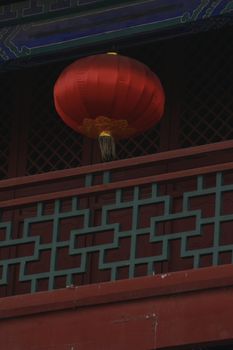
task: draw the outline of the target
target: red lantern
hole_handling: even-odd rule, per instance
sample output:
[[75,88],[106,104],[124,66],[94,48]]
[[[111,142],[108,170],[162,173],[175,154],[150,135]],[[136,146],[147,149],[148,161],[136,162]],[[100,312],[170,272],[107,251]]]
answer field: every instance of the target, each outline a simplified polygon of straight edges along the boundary
[[114,152],[114,149],[110,151],[110,144],[114,148],[113,139],[127,138],[144,132],[155,125],[161,118],[163,114],[165,98],[163,89],[159,79],[147,66],[133,59],[113,53],[96,55],[80,59],[67,67],[61,74],[56,82],[54,89],[54,97],[56,110],[65,123],[78,132],[92,138],[99,138],[102,148],[102,153],[104,160],[109,160],[113,155],[104,153]]

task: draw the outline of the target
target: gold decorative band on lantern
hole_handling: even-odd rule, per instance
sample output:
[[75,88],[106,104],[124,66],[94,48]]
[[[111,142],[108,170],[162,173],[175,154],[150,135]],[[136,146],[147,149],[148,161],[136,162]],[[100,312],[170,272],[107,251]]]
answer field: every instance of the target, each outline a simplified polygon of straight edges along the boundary
[[102,131],[99,136],[102,137],[111,137],[111,133],[108,131]]
[[134,134],[135,133],[135,129],[130,127],[129,128],[128,121],[124,119],[112,119],[104,116],[100,116],[93,119],[89,118],[85,118],[83,121],[82,125],[80,127],[80,131],[87,136],[91,138],[98,138],[101,134],[103,132],[107,133],[117,139],[127,138]]

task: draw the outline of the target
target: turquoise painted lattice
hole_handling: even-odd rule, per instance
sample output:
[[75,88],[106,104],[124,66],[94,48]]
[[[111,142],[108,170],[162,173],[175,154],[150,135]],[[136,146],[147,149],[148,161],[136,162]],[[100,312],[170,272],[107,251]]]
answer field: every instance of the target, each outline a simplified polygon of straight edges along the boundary
[[[232,230],[233,224],[233,209],[224,214],[223,198],[227,193],[230,197],[233,193],[233,185],[224,184],[224,177],[221,172],[215,175],[215,184],[210,187],[205,186],[205,179],[202,175],[196,178],[196,190],[182,193],[180,197],[182,204],[179,211],[174,211],[172,195],[160,195],[160,185],[151,183],[149,194],[143,199],[141,193],[142,189],[138,186],[134,186],[132,196],[129,201],[125,199],[124,190],[116,190],[111,196],[110,203],[102,205],[98,224],[93,224],[93,218],[95,209],[87,207],[83,209],[78,198],[74,197],[71,201],[71,208],[67,211],[62,210],[62,200],[55,200],[52,212],[46,214],[45,203],[38,203],[36,212],[29,217],[24,218],[21,238],[14,238],[13,222],[0,222],[0,232],[4,232],[4,239],[0,241],[0,248],[17,247],[27,244],[33,245],[33,253],[27,256],[11,257],[1,260],[2,273],[0,284],[7,286],[10,266],[15,265],[19,266],[19,273],[17,277],[20,282],[30,282],[31,292],[38,291],[38,282],[43,279],[48,281],[48,289],[54,289],[56,277],[64,277],[66,281],[64,286],[74,284],[74,279],[76,275],[88,273],[91,268],[90,259],[93,254],[98,254],[97,271],[108,271],[110,280],[115,280],[119,278],[119,269],[123,268],[127,269],[128,278],[133,278],[137,267],[141,265],[147,266],[147,275],[156,273],[156,263],[173,263],[174,253],[182,262],[191,259],[193,268],[202,267],[201,260],[203,256],[211,256],[212,264],[216,265],[220,263],[220,253],[230,253],[232,263],[233,256],[233,240],[227,243],[222,243],[221,238],[222,233],[221,224],[229,223]],[[148,238],[148,244],[158,244],[162,247],[160,253],[149,256],[146,250],[144,256],[138,255],[139,239],[142,235]],[[205,199],[208,207],[208,199],[211,194],[215,198],[214,202],[213,215],[203,215],[202,207],[192,210],[192,199]],[[212,244],[207,247],[200,244],[195,248],[190,248],[189,240],[203,238],[203,228],[207,225],[213,227],[212,238]],[[67,248],[67,257],[78,257],[77,266],[68,268],[58,268],[58,252],[59,248]],[[43,252],[49,252],[49,261],[46,271],[33,273],[28,271],[28,266],[32,263],[40,261]],[[51,242],[44,242],[39,234],[32,236],[32,226],[43,223],[50,223],[48,235],[51,235]],[[110,241],[103,243],[92,241],[80,247],[77,243],[81,237],[97,237],[101,234],[107,236],[109,232],[113,233]],[[61,221],[65,219],[71,219],[73,224],[67,235],[67,239],[62,239]],[[145,228],[141,223],[142,218],[141,211],[148,206],[154,208],[150,215],[149,224]],[[120,212],[130,210],[131,214],[128,218],[128,230],[122,229]],[[193,223],[189,229],[182,229],[182,223],[176,231],[172,224],[189,218]],[[123,239],[128,239],[128,258],[122,257],[120,251]],[[111,224],[110,216],[114,211],[119,213],[119,220]],[[109,261],[108,254],[112,251],[120,250],[117,258]],[[174,241],[179,242],[180,250],[171,252],[171,248]],[[161,233],[161,226],[170,223],[170,231],[165,230]],[[162,214],[156,211],[156,205],[160,205],[162,209]],[[76,223],[79,218],[83,221],[81,225]]]

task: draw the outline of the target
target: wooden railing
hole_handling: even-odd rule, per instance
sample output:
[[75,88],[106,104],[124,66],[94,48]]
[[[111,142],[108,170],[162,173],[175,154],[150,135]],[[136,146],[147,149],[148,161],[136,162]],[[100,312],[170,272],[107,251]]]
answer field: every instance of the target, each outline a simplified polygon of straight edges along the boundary
[[220,143],[166,152],[153,155],[31,176],[0,181],[0,208],[1,212],[0,231],[1,237],[0,246],[1,296],[65,287],[69,285],[84,284],[202,267],[207,266],[232,263],[233,255],[233,240],[232,236],[233,220],[233,140]]

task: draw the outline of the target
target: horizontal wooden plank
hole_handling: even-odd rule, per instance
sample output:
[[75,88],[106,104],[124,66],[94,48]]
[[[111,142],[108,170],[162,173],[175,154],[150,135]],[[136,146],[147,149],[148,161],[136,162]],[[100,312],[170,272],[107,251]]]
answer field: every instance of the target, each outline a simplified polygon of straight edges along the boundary
[[13,208],[28,205],[34,203],[47,201],[59,199],[68,198],[75,196],[80,196],[91,195],[99,193],[104,192],[114,191],[118,189],[122,189],[137,186],[170,181],[192,177],[199,175],[203,175],[213,173],[225,171],[229,170],[233,170],[233,162],[223,163],[214,165],[196,168],[180,171],[173,172],[145,177],[122,181],[117,181],[113,183],[91,186],[92,187],[75,188],[70,190],[55,192],[48,193],[44,194],[18,198],[4,201],[0,201],[0,208]]
[[141,167],[146,164],[151,164],[169,160],[177,160],[182,158],[195,156],[203,154],[209,154],[213,152],[233,150],[233,140],[231,140],[211,144],[168,151],[150,155],[127,159],[114,161],[115,162],[102,163],[58,171],[54,171],[42,174],[20,177],[3,180],[0,181],[0,189],[13,189],[35,184],[38,184],[47,182],[51,182],[68,179],[93,173],[97,173],[107,171],[112,171],[123,168],[125,169],[132,167]]
[[233,339],[233,316],[231,307],[233,300],[233,265],[214,267],[174,273],[109,283],[105,283],[84,287],[77,286],[58,291],[37,293],[33,295],[27,295],[4,298],[0,302],[0,315],[2,320],[0,329],[1,345],[5,350],[16,350],[34,349],[38,350],[53,349],[67,350],[76,349],[84,350],[101,349],[121,350],[132,349],[139,350],[146,349],[151,350],[168,348],[174,346],[186,346],[213,343],[219,344]]
[[182,271],[157,275],[97,284],[82,286],[69,286],[65,289],[12,296],[0,299],[0,319],[23,316],[51,311],[73,308],[106,304],[146,298],[173,295],[216,288],[233,286],[233,265],[223,265],[221,266],[214,266],[205,268]]

